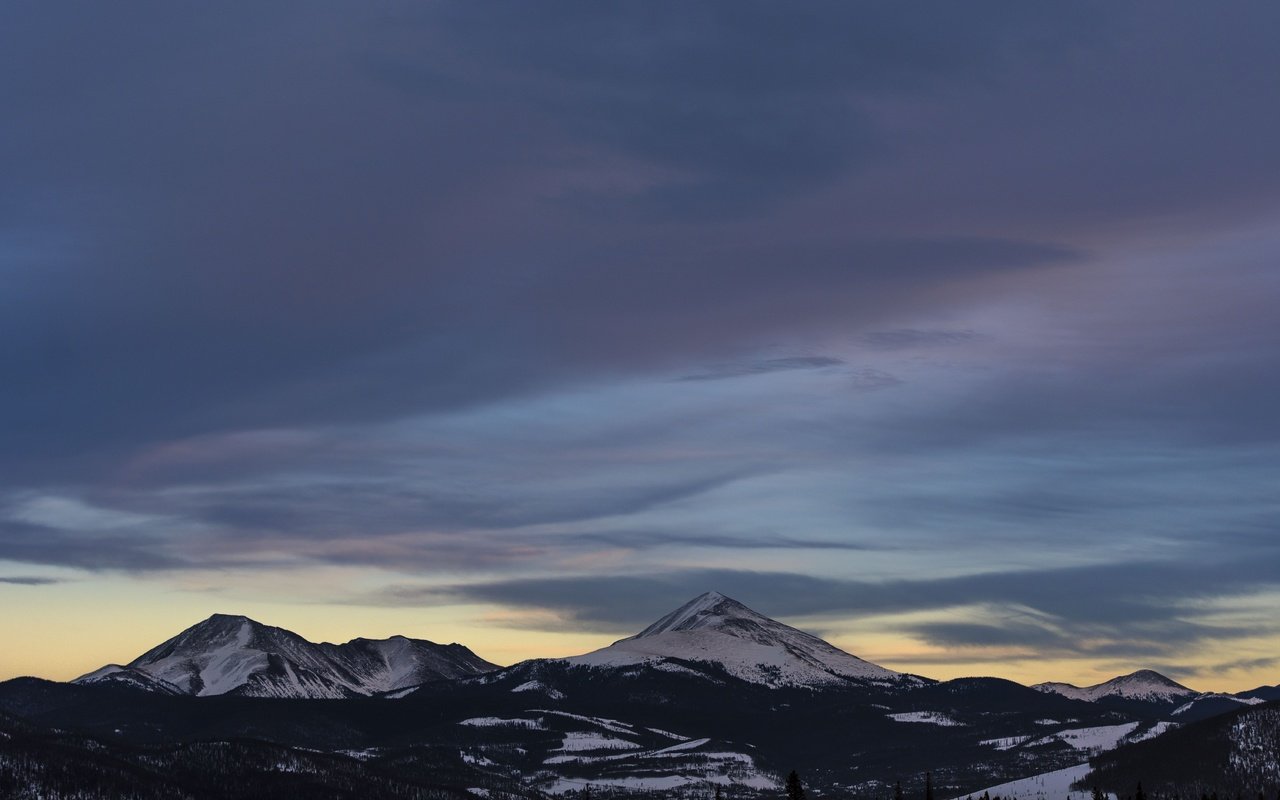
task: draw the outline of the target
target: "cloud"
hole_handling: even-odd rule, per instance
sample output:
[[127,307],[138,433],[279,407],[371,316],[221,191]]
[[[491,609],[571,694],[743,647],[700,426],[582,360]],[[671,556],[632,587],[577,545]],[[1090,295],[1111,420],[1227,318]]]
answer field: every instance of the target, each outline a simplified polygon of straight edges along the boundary
[[[1273,211],[1280,202],[1280,115],[1273,101],[1278,7],[1258,5],[1228,15],[1199,2],[1049,5],[994,2],[870,7],[821,2],[802,16],[757,2],[664,5],[400,3],[358,9],[321,4],[305,15],[246,2],[128,14],[93,3],[24,4],[0,31],[0,102],[22,125],[0,129],[0,484],[5,486],[0,559],[134,574],[217,568],[259,573],[337,563],[493,581],[491,602],[539,603],[591,625],[633,625],[666,610],[649,598],[698,593],[714,578],[784,615],[1034,605],[1041,617],[934,621],[910,633],[944,647],[994,646],[1001,636],[1102,656],[1118,630],[1146,643],[1233,635],[1188,611],[1186,602],[1265,583],[1253,565],[1274,565],[1280,372]],[[521,576],[614,566],[634,608],[584,609],[582,585],[520,584]],[[849,575],[925,575],[920,582],[806,579],[843,570]],[[715,570],[651,578],[683,555]],[[1087,557],[1132,566],[1059,572]]]
[[65,582],[64,579],[50,577],[36,576],[0,576],[0,584],[27,586],[39,586],[59,584]]
[[688,381],[721,380],[787,371],[819,369],[842,366],[846,362],[837,358],[821,356],[794,356],[782,358],[773,358],[747,363],[718,365],[701,372],[682,376],[677,380]]
[[967,344],[979,338],[979,334],[971,330],[927,330],[904,328],[869,332],[863,335],[862,340],[873,347],[887,350]]
[[682,547],[777,550],[823,550],[866,551],[895,549],[892,545],[868,542],[798,538],[782,535],[755,534],[750,536],[712,533],[700,533],[649,530],[645,531],[620,530],[570,535],[566,538],[579,543],[604,545],[638,550],[678,546]]
[[1274,632],[1275,625],[1224,625],[1200,619],[1199,602],[1243,597],[1278,585],[1275,558],[1260,562],[1223,562],[1194,565],[1166,562],[1142,562],[1018,571],[996,571],[947,578],[879,581],[831,579],[793,573],[713,569],[681,570],[659,573],[528,578],[432,587],[395,586],[379,597],[391,605],[431,604],[461,600],[548,611],[592,629],[622,632],[642,627],[684,600],[707,590],[722,591],[773,617],[863,617],[980,608],[992,622],[933,621],[907,623],[900,632],[944,648],[1011,647],[1047,655],[1105,658],[1169,656],[1180,647]]
[[0,559],[22,563],[70,567],[96,571],[119,570],[128,572],[200,568],[206,569],[219,567],[219,562],[194,563],[172,553],[172,543],[163,539],[126,534],[112,534],[88,536],[44,526],[0,521]]

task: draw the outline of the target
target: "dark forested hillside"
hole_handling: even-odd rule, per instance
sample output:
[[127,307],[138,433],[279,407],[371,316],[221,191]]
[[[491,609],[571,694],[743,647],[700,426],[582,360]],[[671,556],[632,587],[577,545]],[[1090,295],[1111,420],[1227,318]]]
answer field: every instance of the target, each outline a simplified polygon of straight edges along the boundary
[[394,776],[378,766],[351,757],[305,751],[254,741],[209,742],[157,747],[128,746],[40,728],[8,715],[0,715],[0,798],[7,800],[109,800],[160,800],[243,800],[271,797],[330,800],[446,800],[469,796],[460,790],[445,788],[447,766],[436,770],[420,765],[417,770],[400,768]]
[[1132,794],[1139,781],[1149,794],[1199,798],[1203,795],[1230,797],[1276,797],[1280,787],[1280,703],[1273,702],[1191,724],[1151,740],[1124,746],[1092,758],[1093,772],[1084,783],[1124,796]]

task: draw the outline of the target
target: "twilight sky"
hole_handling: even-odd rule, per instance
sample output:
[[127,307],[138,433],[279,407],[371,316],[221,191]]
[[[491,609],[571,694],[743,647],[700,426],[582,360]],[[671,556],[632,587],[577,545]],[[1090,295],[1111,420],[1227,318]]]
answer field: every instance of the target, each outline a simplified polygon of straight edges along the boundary
[[882,3],[628,2],[10,2],[0,14],[0,635],[0,679],[27,672],[63,679],[136,654],[213,612],[244,613],[319,640],[398,633],[464,643],[498,663],[585,651],[631,633],[696,593],[714,588],[881,664],[937,677],[977,674],[1090,682],[1149,666],[1200,688],[1242,689],[1280,679],[1280,5],[1273,2]]

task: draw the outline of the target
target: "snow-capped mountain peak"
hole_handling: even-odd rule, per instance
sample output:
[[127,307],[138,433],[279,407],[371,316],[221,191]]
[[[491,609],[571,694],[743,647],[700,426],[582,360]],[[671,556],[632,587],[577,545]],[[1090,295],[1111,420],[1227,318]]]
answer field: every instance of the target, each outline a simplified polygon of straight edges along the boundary
[[920,679],[898,673],[858,658],[817,637],[771,619],[718,592],[704,592],[634,635],[600,650],[565,660],[571,664],[601,667],[617,667],[646,664],[662,669],[679,669],[679,662],[704,662],[716,665],[735,677],[772,686],[831,686],[851,683],[918,684]]
[[80,683],[111,683],[201,696],[227,694],[278,697],[339,698],[395,690],[435,680],[470,676],[498,669],[459,644],[443,645],[399,636],[383,640],[355,639],[345,644],[313,643],[286,629],[265,625],[241,615],[215,614],[147,652],[125,666],[109,665],[77,679]]
[[718,592],[712,591],[698,596],[661,618],[629,639],[638,639],[657,635],[671,631],[706,629],[721,629],[731,626],[737,620],[760,620],[771,622],[768,618],[753,611],[745,605]]
[[1080,687],[1067,683],[1051,682],[1038,684],[1032,687],[1042,692],[1055,693],[1072,699],[1094,702],[1106,698],[1165,703],[1185,700],[1200,694],[1153,670],[1143,669],[1130,674],[1119,676],[1102,683],[1086,687]]

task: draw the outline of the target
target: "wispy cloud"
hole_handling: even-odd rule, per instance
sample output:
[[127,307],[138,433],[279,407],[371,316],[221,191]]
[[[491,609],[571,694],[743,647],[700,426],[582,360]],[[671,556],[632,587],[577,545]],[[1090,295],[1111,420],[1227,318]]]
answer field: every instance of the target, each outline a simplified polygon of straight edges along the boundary
[[[1271,584],[1280,477],[1280,277],[1272,210],[1280,201],[1280,105],[1273,102],[1280,5],[1257,4],[1227,16],[1205,3],[953,4],[820,4],[803,16],[736,1],[653,6],[401,3],[299,14],[234,0],[206,9],[157,7],[141,21],[85,0],[72,6],[25,3],[0,30],[0,98],[19,125],[0,129],[0,487],[0,560],[84,569],[121,581],[219,569],[268,585],[274,571],[353,566],[397,584],[451,575],[467,598],[541,608],[586,625],[632,625],[660,611],[657,599],[718,586],[779,614],[930,612],[909,634],[936,647],[1040,647],[1089,652],[1244,635],[1186,605]],[[990,610],[994,620],[941,614],[956,602]],[[598,587],[575,576],[588,564],[609,576]],[[1108,80],[1081,80],[1081,64]]]
[[677,380],[690,381],[722,380],[778,372],[819,369],[843,366],[846,362],[837,358],[822,356],[794,356],[783,358],[775,358],[745,363],[716,365],[703,371],[682,376]]
[[43,586],[57,584],[65,582],[65,580],[60,578],[37,576],[0,576],[0,583],[9,585],[32,586]]
[[729,594],[772,616],[865,617],[984,607],[986,620],[967,622],[948,620],[906,623],[900,632],[942,648],[1003,647],[1049,655],[1103,658],[1164,658],[1187,646],[1280,632],[1275,623],[1219,624],[1197,606],[1200,601],[1240,598],[1280,586],[1273,564],[1226,561],[1194,565],[1165,562],[1143,562],[1035,570],[997,571],[948,578],[880,581],[830,579],[792,573],[727,570],[684,570],[660,573],[550,577],[425,587],[399,585],[365,601],[393,605],[432,604],[462,600],[545,610],[593,629],[625,633],[665,613],[675,601],[712,589]]

